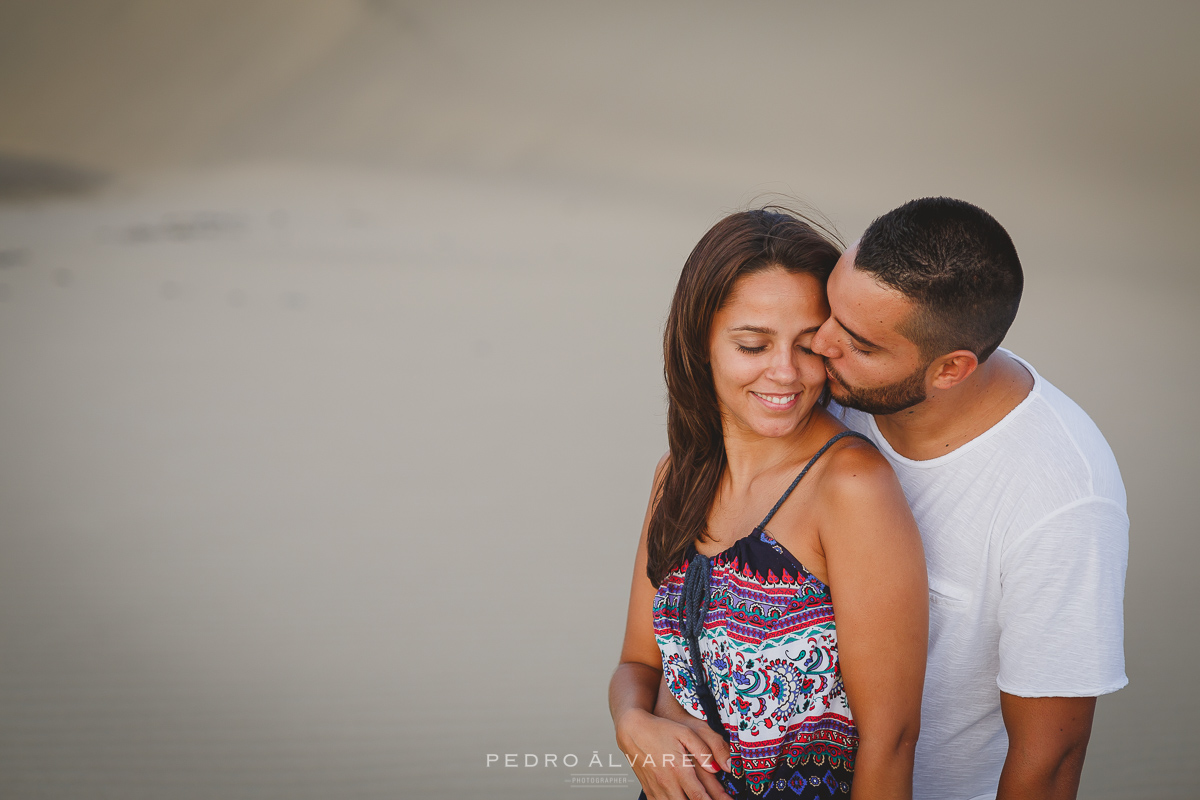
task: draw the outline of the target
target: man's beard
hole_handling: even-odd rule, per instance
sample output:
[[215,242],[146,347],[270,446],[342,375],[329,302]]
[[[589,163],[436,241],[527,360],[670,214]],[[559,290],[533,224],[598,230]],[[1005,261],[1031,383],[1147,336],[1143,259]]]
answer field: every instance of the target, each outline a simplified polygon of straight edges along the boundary
[[928,365],[922,366],[901,380],[885,386],[868,389],[850,387],[843,381],[841,375],[826,361],[826,368],[836,383],[831,381],[827,384],[833,397],[840,405],[875,415],[890,415],[909,408],[925,400],[927,396],[925,391],[924,380]]

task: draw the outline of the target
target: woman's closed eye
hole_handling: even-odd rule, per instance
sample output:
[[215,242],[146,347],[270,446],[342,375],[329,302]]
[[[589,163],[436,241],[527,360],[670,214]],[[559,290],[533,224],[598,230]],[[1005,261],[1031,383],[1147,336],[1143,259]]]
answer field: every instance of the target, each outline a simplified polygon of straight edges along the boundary
[[[739,343],[734,343],[739,352],[750,354],[755,354],[762,353],[767,347],[766,345],[752,346],[746,345]],[[796,345],[801,352],[807,355],[815,355],[815,352],[809,348],[802,345]]]

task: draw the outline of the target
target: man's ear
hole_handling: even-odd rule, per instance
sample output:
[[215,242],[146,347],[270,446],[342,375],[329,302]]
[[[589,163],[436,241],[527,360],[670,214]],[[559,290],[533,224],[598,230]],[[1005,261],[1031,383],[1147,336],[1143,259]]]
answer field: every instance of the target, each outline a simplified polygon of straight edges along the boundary
[[948,389],[962,382],[974,372],[980,363],[977,356],[969,350],[957,350],[935,359],[927,372],[932,388],[940,390]]

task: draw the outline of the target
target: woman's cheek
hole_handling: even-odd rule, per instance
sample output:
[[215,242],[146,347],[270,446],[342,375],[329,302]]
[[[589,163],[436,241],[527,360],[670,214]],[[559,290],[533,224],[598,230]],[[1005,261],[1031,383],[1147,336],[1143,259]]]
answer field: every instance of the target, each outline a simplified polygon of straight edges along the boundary
[[805,382],[812,383],[825,382],[826,374],[824,359],[819,356],[806,356],[804,366]]

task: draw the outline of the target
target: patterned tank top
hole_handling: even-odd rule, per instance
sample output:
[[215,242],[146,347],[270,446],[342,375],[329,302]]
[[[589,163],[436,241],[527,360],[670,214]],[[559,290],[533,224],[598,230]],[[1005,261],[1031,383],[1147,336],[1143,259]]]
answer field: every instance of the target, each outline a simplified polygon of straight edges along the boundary
[[811,459],[760,524],[750,534],[710,559],[689,546],[682,563],[665,578],[655,595],[653,615],[655,634],[662,656],[667,685],[680,704],[727,739],[731,752],[730,770],[720,775],[727,792],[734,798],[826,798],[849,795],[858,737],[847,700],[838,659],[836,628],[829,588],[813,575],[766,531],[765,526],[820,456],[842,437],[861,435],[847,431],[832,437]]

